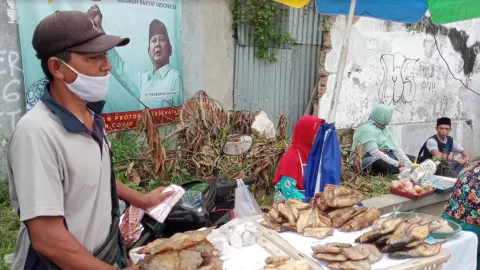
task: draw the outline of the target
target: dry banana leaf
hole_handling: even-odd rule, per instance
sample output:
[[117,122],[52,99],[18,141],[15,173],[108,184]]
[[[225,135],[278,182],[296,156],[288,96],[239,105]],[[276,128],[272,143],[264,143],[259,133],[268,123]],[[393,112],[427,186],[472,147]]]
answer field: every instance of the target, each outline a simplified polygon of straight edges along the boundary
[[278,126],[279,131],[280,135],[280,138],[285,139],[286,139],[287,127],[287,116],[284,114],[282,114],[279,119]]
[[128,181],[134,183],[138,187],[141,182],[141,178],[138,172],[134,167],[135,163],[133,162],[132,162],[127,166],[126,175],[125,173],[126,178]]
[[156,124],[152,114],[149,108],[145,108],[142,112],[138,120],[137,125],[137,130],[140,132],[144,132],[147,138],[148,150],[151,154],[152,160],[154,161],[153,172],[165,178],[166,180],[166,169],[165,165],[166,157],[166,150],[162,145],[160,136],[156,128]]

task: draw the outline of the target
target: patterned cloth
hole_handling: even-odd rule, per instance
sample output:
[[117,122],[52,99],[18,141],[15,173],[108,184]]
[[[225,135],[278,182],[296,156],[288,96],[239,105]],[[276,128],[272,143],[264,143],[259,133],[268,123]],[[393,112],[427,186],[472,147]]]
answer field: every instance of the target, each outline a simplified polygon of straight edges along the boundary
[[274,201],[278,201],[280,193],[286,201],[290,198],[292,198],[300,200],[304,200],[305,198],[304,194],[303,194],[298,190],[297,185],[297,181],[293,178],[286,176],[282,176],[279,181],[275,186],[275,188]]
[[469,170],[459,177],[456,183],[450,199],[445,210],[446,214],[459,221],[478,226],[480,223],[480,163],[474,168]]
[[125,245],[129,248],[133,246],[137,242],[141,235],[142,230],[141,223],[140,223],[143,217],[144,213],[145,212],[141,209],[133,206],[129,206],[126,210],[121,224],[120,225],[120,231],[125,241]]

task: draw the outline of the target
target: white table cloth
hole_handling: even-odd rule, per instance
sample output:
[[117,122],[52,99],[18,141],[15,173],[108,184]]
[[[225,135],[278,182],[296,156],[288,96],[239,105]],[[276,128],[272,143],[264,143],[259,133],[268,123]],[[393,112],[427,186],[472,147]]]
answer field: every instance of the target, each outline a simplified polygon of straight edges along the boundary
[[251,246],[230,249],[226,252],[222,252],[221,258],[224,262],[223,266],[223,270],[254,270],[261,269],[265,266],[265,262],[266,258],[272,256],[258,244],[255,244]]
[[[442,269],[453,270],[476,270],[476,259],[478,242],[477,237],[474,233],[462,231],[456,235],[456,238],[449,240],[441,246],[449,249],[451,253],[451,259],[444,264]],[[334,231],[334,235],[321,240],[303,236],[299,234],[291,232],[279,233],[280,236],[299,251],[316,261],[326,269],[327,269],[327,263],[313,258],[312,253],[311,246],[333,242],[337,242],[355,244],[354,241],[358,236],[371,229],[369,228],[360,231],[347,233],[343,233],[335,229]],[[386,254],[384,254],[382,260],[372,265],[372,269],[379,269],[396,266],[397,265],[409,261],[407,260],[397,260],[389,259]]]
[[443,269],[450,270],[458,270],[462,269],[469,270],[476,270],[477,258],[478,239],[475,233],[466,231],[462,231],[457,234],[455,239],[449,240],[441,246],[448,248],[451,253],[451,259],[446,262],[443,266]]

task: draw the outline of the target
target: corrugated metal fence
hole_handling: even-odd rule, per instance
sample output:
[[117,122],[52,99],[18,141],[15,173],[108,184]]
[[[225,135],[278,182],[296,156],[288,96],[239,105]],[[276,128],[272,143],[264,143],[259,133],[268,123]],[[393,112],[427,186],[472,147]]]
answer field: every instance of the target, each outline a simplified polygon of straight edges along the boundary
[[237,110],[241,109],[253,112],[260,110],[264,110],[276,125],[279,117],[284,112],[288,117],[288,134],[290,135],[297,120],[303,115],[310,97],[312,89],[318,80],[320,52],[322,33],[319,29],[320,16],[316,11],[313,0],[309,5],[302,9],[298,9],[285,7],[286,11],[285,25],[291,35],[296,38],[295,44],[282,45],[277,51],[278,61],[270,63],[255,56],[255,49],[252,45],[250,27],[243,25],[238,27],[238,38],[236,47],[234,101],[234,108]]

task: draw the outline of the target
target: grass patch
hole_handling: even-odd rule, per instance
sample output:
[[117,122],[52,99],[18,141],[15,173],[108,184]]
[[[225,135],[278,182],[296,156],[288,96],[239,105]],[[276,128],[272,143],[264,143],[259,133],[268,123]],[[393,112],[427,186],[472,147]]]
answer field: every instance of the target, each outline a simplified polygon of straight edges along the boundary
[[273,204],[274,198],[274,194],[269,194],[264,196],[262,197],[264,198],[256,198],[256,200],[260,207],[261,206],[271,206]]
[[121,166],[126,165],[135,159],[140,158],[140,155],[145,148],[142,140],[137,136],[136,132],[132,131],[123,131],[110,135],[110,139],[116,166]]
[[[137,161],[142,155],[140,154],[146,150],[143,134],[138,137],[136,131],[131,131],[125,130],[111,135],[110,139],[115,160],[115,166],[118,167],[127,165],[133,161]],[[138,186],[126,180],[125,171],[120,171],[116,173],[116,177],[128,186],[143,193],[146,193],[158,187],[173,184],[179,185],[191,180],[194,176],[184,168],[180,166],[179,162],[173,162],[168,164],[167,165],[167,173],[169,181],[156,177],[151,179],[147,179],[147,183],[141,187]],[[165,126],[160,126],[158,129],[163,138],[175,130],[175,125],[167,125]],[[164,144],[164,148],[171,149],[175,147],[175,140],[167,140]]]
[[4,255],[12,253],[15,251],[16,241],[17,236],[20,225],[18,215],[14,212],[12,207],[10,203],[8,187],[8,181],[4,180],[0,182],[0,269],[10,269],[11,265],[5,264],[4,259]]
[[393,180],[398,180],[397,176],[391,175],[372,175],[364,174],[358,176],[354,179],[349,181],[342,180],[342,184],[354,190],[361,192],[367,199],[369,198],[382,196],[390,193],[388,185]]

